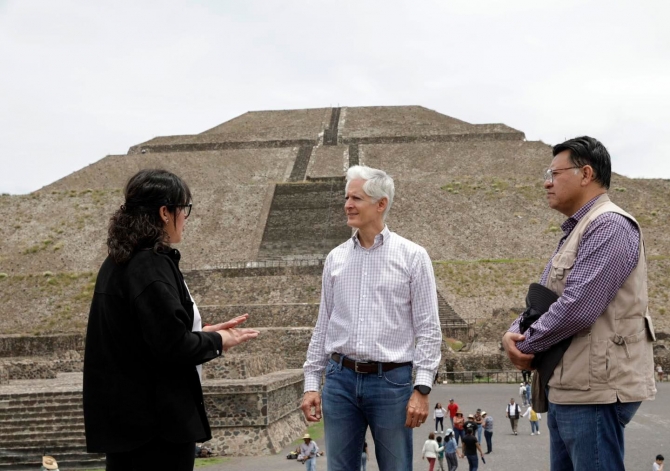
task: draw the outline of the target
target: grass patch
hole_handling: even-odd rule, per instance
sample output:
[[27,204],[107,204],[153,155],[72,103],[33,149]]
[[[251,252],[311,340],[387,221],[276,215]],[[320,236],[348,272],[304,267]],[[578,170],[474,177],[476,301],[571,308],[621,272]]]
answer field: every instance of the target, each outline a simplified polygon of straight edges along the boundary
[[[310,435],[313,440],[317,440],[322,438],[324,434],[324,429],[323,420],[316,423],[309,426],[306,432],[310,434]],[[292,443],[294,445],[298,445],[304,442],[301,437]]]
[[454,351],[456,352],[460,351],[463,347],[464,346],[463,342],[460,341],[456,339],[450,338],[446,338],[445,341],[450,348]]
[[200,467],[217,465],[229,460],[229,458],[225,457],[211,457],[209,458],[196,458],[195,463],[196,468]]

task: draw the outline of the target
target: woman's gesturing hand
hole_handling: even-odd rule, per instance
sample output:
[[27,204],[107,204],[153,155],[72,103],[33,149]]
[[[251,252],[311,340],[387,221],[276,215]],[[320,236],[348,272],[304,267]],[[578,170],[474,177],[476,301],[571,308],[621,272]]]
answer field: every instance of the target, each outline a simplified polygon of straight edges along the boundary
[[260,333],[258,330],[246,328],[241,329],[236,327],[248,319],[248,314],[244,314],[228,321],[221,323],[204,327],[202,331],[209,332],[216,332],[220,334],[222,338],[224,352],[235,346],[257,337]]

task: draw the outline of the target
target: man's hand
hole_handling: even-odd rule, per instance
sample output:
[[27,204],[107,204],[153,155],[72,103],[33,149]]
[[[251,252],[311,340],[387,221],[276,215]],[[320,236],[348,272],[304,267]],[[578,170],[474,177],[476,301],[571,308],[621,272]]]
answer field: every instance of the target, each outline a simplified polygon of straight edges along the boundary
[[424,423],[428,415],[429,397],[430,396],[421,394],[418,390],[414,390],[409,400],[406,408],[407,412],[405,426],[411,428],[415,428]]
[[302,403],[301,408],[307,421],[312,422],[317,422],[321,420],[321,403],[320,394],[315,391],[309,391],[304,394]]
[[502,345],[511,361],[516,368],[520,370],[531,370],[531,362],[535,355],[522,353],[516,346],[517,342],[525,340],[525,336],[518,333],[506,332],[502,339]]

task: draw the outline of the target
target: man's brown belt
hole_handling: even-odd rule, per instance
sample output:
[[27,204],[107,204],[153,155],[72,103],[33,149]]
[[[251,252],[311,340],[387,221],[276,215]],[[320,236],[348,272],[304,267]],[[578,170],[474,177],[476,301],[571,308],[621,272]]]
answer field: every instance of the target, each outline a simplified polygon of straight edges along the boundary
[[[404,366],[412,365],[412,362],[396,363],[389,362],[385,363],[365,361],[357,361],[344,357],[342,365],[358,373],[378,373],[380,363],[381,365],[381,371],[386,372]],[[339,353],[332,353],[331,358],[339,364],[342,357]]]

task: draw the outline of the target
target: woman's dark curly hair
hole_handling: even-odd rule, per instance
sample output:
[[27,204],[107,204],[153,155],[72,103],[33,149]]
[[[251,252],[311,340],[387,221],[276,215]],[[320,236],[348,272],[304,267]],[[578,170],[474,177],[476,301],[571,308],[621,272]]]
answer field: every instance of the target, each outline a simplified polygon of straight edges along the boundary
[[191,194],[190,190],[184,181],[176,175],[166,170],[154,169],[146,169],[140,171],[129,179],[124,191],[125,203],[111,217],[109,226],[107,243],[109,256],[118,264],[122,264],[128,261],[138,249],[152,248],[156,251],[169,247],[169,238],[159,212],[159,207],[166,206],[175,217],[180,205],[187,205],[191,200]]

